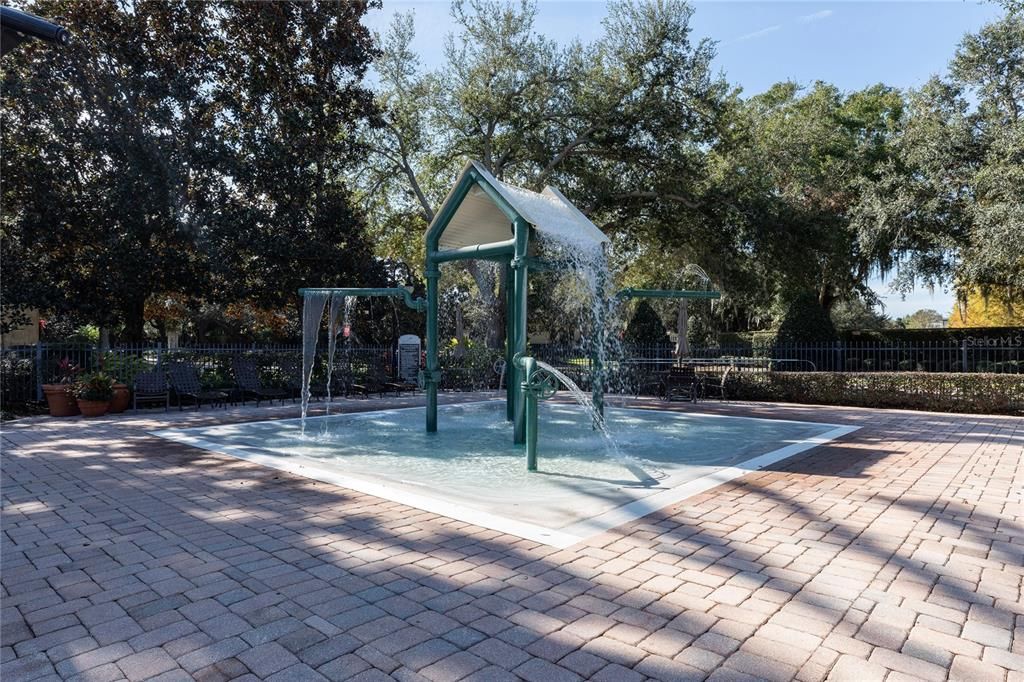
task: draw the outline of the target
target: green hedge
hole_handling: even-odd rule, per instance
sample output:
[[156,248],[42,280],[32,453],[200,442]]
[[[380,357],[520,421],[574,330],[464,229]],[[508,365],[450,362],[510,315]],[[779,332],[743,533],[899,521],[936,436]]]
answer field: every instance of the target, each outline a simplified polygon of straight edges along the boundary
[[979,341],[989,340],[992,345],[1012,346],[1024,344],[1024,328],[1019,327],[993,327],[918,329],[896,329],[861,331],[849,331],[838,334],[841,340],[849,342],[868,342],[877,341],[931,343],[946,343],[959,342],[965,339],[972,339]]
[[[883,342],[916,343],[958,343],[965,339],[972,339],[975,345],[1013,346],[1024,345],[1024,327],[979,327],[975,328],[901,329],[847,331],[836,334],[836,340],[858,343]],[[718,334],[718,343],[724,347],[748,344],[759,345],[769,345],[775,343],[777,332],[770,330],[741,332],[723,332]]]
[[910,409],[933,411],[996,414],[1024,414],[1024,376],[1010,374],[964,373],[877,372],[865,373],[838,372],[739,372],[730,375],[727,394],[730,399],[832,405]]

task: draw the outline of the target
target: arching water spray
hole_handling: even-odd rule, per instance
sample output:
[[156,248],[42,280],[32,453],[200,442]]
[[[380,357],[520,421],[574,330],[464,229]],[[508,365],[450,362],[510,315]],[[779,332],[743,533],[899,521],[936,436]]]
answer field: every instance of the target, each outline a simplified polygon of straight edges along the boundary
[[569,377],[551,365],[542,361],[535,360],[538,367],[548,372],[561,382],[579,405],[583,407],[589,416],[593,425],[601,436],[608,456],[626,468],[641,481],[655,482],[666,477],[665,472],[653,467],[648,463],[645,468],[636,458],[623,452],[609,429],[603,414],[596,408],[590,396],[585,392]]

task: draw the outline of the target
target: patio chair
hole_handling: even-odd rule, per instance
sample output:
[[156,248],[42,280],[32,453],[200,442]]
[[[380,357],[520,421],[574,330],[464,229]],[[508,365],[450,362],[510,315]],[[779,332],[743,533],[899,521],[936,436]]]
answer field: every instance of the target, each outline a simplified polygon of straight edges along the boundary
[[670,401],[678,399],[694,402],[698,399],[700,391],[700,380],[697,376],[694,367],[689,365],[683,365],[671,368],[668,374],[663,381],[663,398]]
[[373,392],[382,398],[387,387],[385,378],[382,373],[371,368],[360,376],[352,376],[352,382],[348,386],[348,391],[353,394],[357,394],[369,398]]
[[388,392],[394,392],[399,397],[405,392],[409,392],[415,394],[419,389],[418,383],[410,382],[399,376],[397,377],[387,377],[384,384],[384,390]]
[[226,408],[226,402],[228,398],[228,394],[222,391],[212,390],[204,390],[201,385],[197,369],[189,363],[180,362],[169,365],[168,374],[178,402],[179,410],[183,410],[182,399],[186,397],[196,401],[197,409],[201,409],[202,404],[205,400],[215,406],[219,404]]
[[289,392],[285,389],[264,387],[259,378],[255,365],[251,360],[244,358],[234,358],[232,363],[236,384],[241,395],[243,406],[248,395],[255,397],[258,408],[262,400],[268,400],[272,403],[274,399],[279,399],[283,405],[284,398],[288,397]]
[[700,394],[700,398],[716,397],[724,401],[728,400],[727,393],[727,383],[730,372],[735,368],[732,366],[727,366],[721,375],[710,374],[702,378]]
[[136,375],[133,382],[133,410],[137,411],[139,402],[148,402],[163,401],[165,405],[165,411],[169,410],[170,398],[170,391],[166,376],[160,369],[151,371],[143,372]]

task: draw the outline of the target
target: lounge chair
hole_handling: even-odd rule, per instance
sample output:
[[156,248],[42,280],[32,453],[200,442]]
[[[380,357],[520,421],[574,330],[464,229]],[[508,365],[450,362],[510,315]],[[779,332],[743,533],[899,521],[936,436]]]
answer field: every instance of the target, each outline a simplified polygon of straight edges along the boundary
[[226,402],[228,398],[228,394],[222,391],[214,390],[204,390],[201,385],[197,369],[193,365],[186,363],[174,363],[169,366],[168,372],[171,384],[177,397],[179,410],[182,410],[182,397],[192,398],[196,403],[197,409],[201,409],[202,404],[205,400],[215,406],[219,404],[226,408]]
[[243,406],[247,396],[253,396],[256,400],[257,408],[262,400],[268,400],[272,403],[273,399],[279,399],[283,405],[283,400],[289,396],[289,391],[285,389],[264,387],[259,378],[255,365],[251,360],[244,358],[235,358],[232,363],[236,384],[242,398]]
[[165,405],[165,411],[169,410],[170,396],[170,391],[166,376],[160,369],[136,374],[133,383],[133,410],[137,412],[139,401],[146,402],[163,401]]
[[[294,402],[297,398],[301,399],[302,385],[302,365],[301,361],[289,359],[285,359],[279,363],[279,367],[285,386],[288,395]],[[310,384],[310,391],[311,397],[320,400],[325,393],[325,389],[316,382]]]

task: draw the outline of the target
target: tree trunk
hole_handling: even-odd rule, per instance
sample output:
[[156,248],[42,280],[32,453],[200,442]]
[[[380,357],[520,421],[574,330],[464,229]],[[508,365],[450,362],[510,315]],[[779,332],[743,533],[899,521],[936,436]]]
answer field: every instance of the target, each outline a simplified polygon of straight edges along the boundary
[[461,305],[456,304],[455,315],[455,330],[457,346],[454,352],[454,359],[458,360],[465,356],[466,350],[466,344],[462,310]]
[[137,298],[127,302],[124,311],[124,325],[123,340],[130,342],[141,342],[145,340],[144,326],[145,322],[144,316],[145,304],[145,298]]
[[480,268],[478,261],[470,260],[466,262],[466,270],[470,273],[477,285],[479,297],[485,308],[490,311],[488,326],[485,342],[487,347],[493,349],[504,347],[504,338],[502,320],[502,314],[504,297],[499,294],[504,288],[502,281],[498,283],[499,295],[495,296],[495,284],[492,270]]

